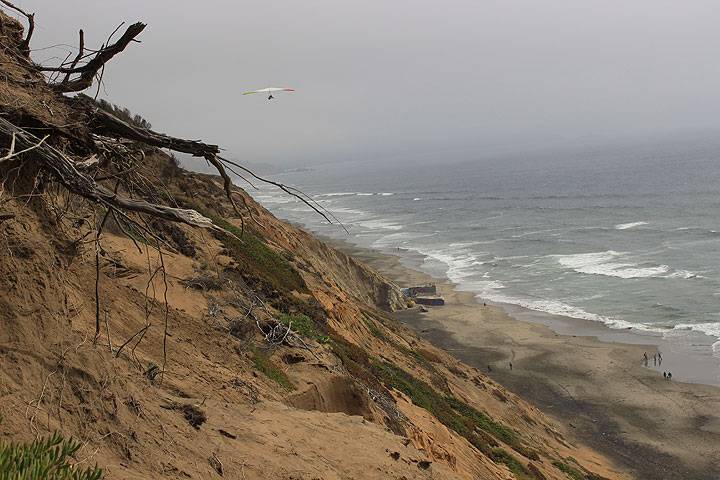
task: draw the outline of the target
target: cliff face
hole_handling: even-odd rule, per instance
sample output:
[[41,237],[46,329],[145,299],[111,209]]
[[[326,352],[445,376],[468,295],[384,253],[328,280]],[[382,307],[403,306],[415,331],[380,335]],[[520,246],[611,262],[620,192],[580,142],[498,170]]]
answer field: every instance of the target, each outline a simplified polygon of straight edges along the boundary
[[[95,245],[83,243],[93,224],[56,224],[49,192],[45,202],[8,198],[3,208],[17,216],[1,225],[0,289],[1,409],[3,438],[18,441],[57,430],[86,442],[79,459],[100,464],[109,478],[208,477],[216,475],[217,459],[229,478],[568,478],[553,462],[617,478],[598,455],[570,444],[542,414],[490,379],[422,341],[387,316],[383,311],[401,306],[398,288],[375,272],[289,224],[276,219],[239,189],[255,217],[239,239],[166,223],[155,225],[166,244],[162,260],[154,248],[134,241],[111,223],[101,237],[100,276],[101,336],[93,343],[95,316]],[[163,180],[177,203],[196,207],[219,221],[231,211],[215,178],[179,171]],[[263,337],[275,324],[273,318],[287,319],[298,336],[273,344]],[[160,175],[169,158],[155,151],[150,175]],[[81,218],[92,218],[88,206]]]
[[[79,465],[99,464],[107,478],[375,479],[402,478],[516,479],[621,478],[602,456],[565,440],[561,432],[538,411],[489,378],[421,340],[386,314],[404,305],[397,286],[370,269],[297,228],[275,218],[240,189],[233,189],[238,205],[247,205],[243,224],[227,200],[219,178],[182,171],[159,149],[136,143],[113,155],[142,152],[143,163],[133,169],[133,182],[119,182],[123,171],[95,176],[119,194],[143,195],[176,207],[196,209],[222,228],[206,230],[132,214],[133,224],[96,203],[83,201],[27,165],[43,161],[31,152],[13,162],[0,162],[3,187],[0,192],[0,330],[0,441],[23,442],[58,430],[83,442],[75,460]],[[65,118],[82,118],[71,103],[47,93],[24,97],[23,63],[13,63],[20,73],[0,90],[0,110],[13,118],[75,136],[110,143],[66,126]],[[70,143],[56,142],[56,148],[71,149]],[[142,188],[147,181],[157,189]]]

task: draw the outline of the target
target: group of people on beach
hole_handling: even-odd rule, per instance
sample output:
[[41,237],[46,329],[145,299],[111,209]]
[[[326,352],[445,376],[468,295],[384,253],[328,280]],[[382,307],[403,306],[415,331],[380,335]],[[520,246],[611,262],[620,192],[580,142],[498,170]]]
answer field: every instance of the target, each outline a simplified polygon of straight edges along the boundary
[[[659,352],[653,355],[653,362],[654,366],[657,366],[662,364],[662,356],[660,352]],[[649,366],[649,358],[646,352],[643,355],[644,366]]]
[[[662,365],[662,356],[660,352],[655,353],[657,354],[653,354],[653,365],[658,366]],[[643,360],[644,366],[649,367],[649,358],[646,351],[643,355]],[[672,380],[672,373],[668,371],[668,372],[663,371],[663,375],[664,379],[668,380]]]

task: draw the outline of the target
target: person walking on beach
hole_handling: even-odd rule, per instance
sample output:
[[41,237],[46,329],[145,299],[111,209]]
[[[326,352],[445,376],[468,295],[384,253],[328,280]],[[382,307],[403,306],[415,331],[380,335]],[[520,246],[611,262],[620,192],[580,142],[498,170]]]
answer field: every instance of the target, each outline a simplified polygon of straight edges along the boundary
[[664,379],[668,380],[667,379],[667,373],[665,372],[663,372],[663,375]]
[[644,361],[644,365],[647,366],[648,366],[648,356],[646,352],[643,355]]
[[657,356],[655,353],[653,356],[654,366],[657,366]]
[[672,380],[672,373],[670,372],[667,373],[667,378],[668,380]]
[[512,362],[509,362],[509,367],[511,371],[513,370],[513,366]]
[[657,353],[659,361],[659,365],[663,364],[662,363],[662,357],[660,352]]
[[492,366],[488,365],[487,366],[488,373],[491,373],[492,371],[491,367]]

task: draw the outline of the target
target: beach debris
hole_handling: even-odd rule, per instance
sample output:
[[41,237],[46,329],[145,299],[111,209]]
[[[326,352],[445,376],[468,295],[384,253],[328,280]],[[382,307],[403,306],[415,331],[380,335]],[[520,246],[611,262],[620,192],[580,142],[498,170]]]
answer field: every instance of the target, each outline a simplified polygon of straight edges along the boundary
[[271,100],[275,98],[273,93],[282,92],[294,92],[295,89],[284,87],[269,87],[261,89],[244,92],[243,95],[257,94],[260,93],[264,94],[267,93],[268,95],[267,100]]

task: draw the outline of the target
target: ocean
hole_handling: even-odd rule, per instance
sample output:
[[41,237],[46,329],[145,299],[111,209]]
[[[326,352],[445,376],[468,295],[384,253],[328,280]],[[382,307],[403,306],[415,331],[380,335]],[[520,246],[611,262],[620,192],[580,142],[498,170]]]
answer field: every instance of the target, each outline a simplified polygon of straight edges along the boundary
[[307,206],[280,191],[263,187],[254,196],[277,216],[304,225],[315,232],[403,256],[421,257],[418,267],[432,275],[445,277],[485,301],[521,306],[531,310],[600,322],[614,329],[625,329],[665,336],[708,335],[707,348],[720,355],[720,139],[699,139],[534,151],[518,154],[475,155],[464,161],[445,161],[441,158],[391,162],[343,162],[272,177],[300,188],[345,225],[349,233],[336,225],[329,225]]

